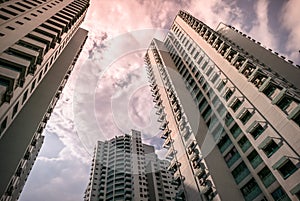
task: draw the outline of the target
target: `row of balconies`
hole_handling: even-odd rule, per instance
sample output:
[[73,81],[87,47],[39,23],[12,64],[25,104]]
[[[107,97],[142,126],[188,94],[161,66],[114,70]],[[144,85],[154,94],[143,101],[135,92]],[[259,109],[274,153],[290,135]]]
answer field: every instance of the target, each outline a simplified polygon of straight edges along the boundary
[[[259,89],[259,91],[264,92],[264,88],[268,86],[273,86],[274,91],[278,91],[283,86],[288,89],[282,98],[288,99],[288,107],[281,107],[273,101],[272,97],[268,96],[272,100],[272,104],[275,104],[280,107],[289,117],[291,119],[296,119],[296,117],[300,101],[300,98],[297,91],[293,87],[292,85],[288,84],[286,80],[263,65],[257,63],[252,56],[246,55],[240,51],[229,45],[229,43],[224,39],[204,24],[202,23],[196,23],[194,21],[191,27],[195,29],[206,41],[229,62],[242,74],[247,78],[249,82],[253,83],[255,87]],[[190,24],[191,23],[190,18],[186,18],[187,13],[181,16],[186,22]],[[186,21],[187,19],[190,21]],[[197,28],[194,27],[197,26]]]
[[212,187],[212,183],[208,178],[208,172],[207,172],[205,164],[202,162],[202,158],[200,155],[199,149],[197,147],[197,143],[196,141],[192,141],[188,146],[187,148],[187,152],[189,156],[189,159],[194,169],[194,173],[195,177],[197,177],[201,186],[201,193],[205,196],[207,200],[211,200],[216,194],[216,192],[214,192]]
[[[26,36],[18,41],[17,43],[6,50],[0,56],[0,75],[1,90],[0,94],[2,95],[1,100],[7,102],[12,98],[14,89],[18,87],[22,87],[25,81],[25,77],[29,74],[34,74],[36,69],[37,65],[42,63],[43,58],[46,53],[50,48],[54,48],[56,42],[60,42],[62,33],[67,31],[85,11],[88,5],[82,5],[80,9],[76,3],[71,7],[69,5],[54,16],[31,32]],[[67,29],[63,28],[65,27],[70,27]],[[75,17],[71,18],[76,13]],[[64,18],[60,17],[64,15]]]
[[17,193],[19,193],[20,188],[19,183],[21,182],[21,178],[24,173],[29,166],[31,162],[29,161],[33,160],[30,158],[35,150],[35,149],[39,149],[41,147],[36,147],[38,143],[44,139],[42,138],[41,138],[40,134],[36,134],[32,140],[31,143],[25,153],[23,158],[20,162],[17,169],[16,168],[15,174],[12,178],[8,187],[5,193],[6,199],[10,200],[11,196],[13,195],[15,190],[19,189]]

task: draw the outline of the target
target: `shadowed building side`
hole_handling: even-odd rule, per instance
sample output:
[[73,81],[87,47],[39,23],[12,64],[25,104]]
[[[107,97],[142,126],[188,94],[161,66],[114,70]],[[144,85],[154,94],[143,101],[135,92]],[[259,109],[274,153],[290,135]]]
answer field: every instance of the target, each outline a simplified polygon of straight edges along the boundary
[[1,3],[0,16],[0,37],[1,41],[0,50],[0,154],[3,162],[0,168],[0,189],[1,201],[14,200],[18,199],[43,142],[42,132],[65,85],[87,38],[87,31],[79,28],[85,17],[89,4],[89,0],[67,0],[61,1],[55,0],[47,1],[7,1]]

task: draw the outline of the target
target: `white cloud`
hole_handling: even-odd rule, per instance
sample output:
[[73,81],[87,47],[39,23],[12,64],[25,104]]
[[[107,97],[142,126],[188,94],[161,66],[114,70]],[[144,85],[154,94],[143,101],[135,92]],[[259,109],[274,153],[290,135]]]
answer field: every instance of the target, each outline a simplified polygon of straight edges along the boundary
[[206,1],[201,3],[197,1],[191,1],[190,5],[187,7],[187,11],[194,16],[209,26],[213,28],[216,28],[219,23],[222,22],[226,24],[231,24],[237,27],[240,27],[243,23],[242,18],[243,20],[243,12],[240,8],[236,6],[235,2],[233,1],[230,3],[223,1],[216,0],[212,0],[210,1]]
[[287,30],[288,34],[288,39],[286,42],[286,48],[287,50],[290,54],[290,58],[299,64],[300,64],[300,52],[299,54],[300,46],[300,14],[299,10],[300,6],[300,1],[298,0],[288,0],[290,1],[286,1],[286,3],[283,7],[281,11],[281,17],[280,22],[281,20],[281,26]]
[[260,41],[262,44],[269,48],[278,49],[278,42],[277,40],[272,33],[270,26],[269,28],[268,15],[268,4],[269,4],[268,0],[258,0],[254,5],[255,14],[256,16],[256,20],[255,20],[252,28],[249,32],[249,35],[254,36],[256,40]]

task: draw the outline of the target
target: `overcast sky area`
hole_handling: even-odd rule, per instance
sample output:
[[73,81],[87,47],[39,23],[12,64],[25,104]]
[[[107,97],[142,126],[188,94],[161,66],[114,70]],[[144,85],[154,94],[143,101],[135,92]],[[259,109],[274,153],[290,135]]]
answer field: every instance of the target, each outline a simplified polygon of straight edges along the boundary
[[69,201],[82,200],[85,189],[89,181],[90,170],[93,148],[97,140],[109,139],[124,132],[129,132],[131,128],[138,129],[143,132],[144,142],[156,146],[158,154],[163,155],[164,151],[161,147],[162,142],[159,138],[159,125],[156,121],[150,90],[147,85],[147,79],[143,64],[143,55],[153,37],[163,40],[166,30],[170,28],[173,20],[180,9],[185,10],[211,27],[216,28],[220,21],[231,25],[255,39],[265,46],[285,56],[296,64],[300,64],[300,0],[238,0],[234,1],[230,0],[193,0],[184,2],[171,0],[132,0],[128,1],[118,0],[111,1],[91,0],[91,4],[84,22],[81,27],[89,30],[89,37],[58,103],[48,123],[44,133],[45,141],[20,197],[20,201],[52,201],[60,200]]

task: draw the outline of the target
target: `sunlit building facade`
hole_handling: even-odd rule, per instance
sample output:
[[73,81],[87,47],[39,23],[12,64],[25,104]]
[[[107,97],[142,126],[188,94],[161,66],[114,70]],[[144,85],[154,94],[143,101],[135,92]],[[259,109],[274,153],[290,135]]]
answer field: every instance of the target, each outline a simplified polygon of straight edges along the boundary
[[155,107],[161,123],[162,137],[165,141],[163,146],[168,149],[167,157],[171,162],[169,167],[174,173],[174,181],[178,184],[177,200],[229,200],[233,201],[268,200],[272,201],[291,200],[295,201],[300,199],[300,126],[300,67],[269,49],[262,47],[260,43],[231,26],[220,23],[215,31],[185,11],[180,11],[174,21],[168,34],[163,41],[153,39],[145,56],[145,62],[155,103]]
[[87,31],[79,28],[85,17],[89,4],[89,0],[11,0],[9,1],[0,1],[0,118],[0,154],[2,162],[0,168],[0,195],[1,201],[13,200],[17,200],[19,196],[43,142],[42,132],[63,89],[86,40],[87,36]]
[[120,200],[163,201],[167,200],[168,201],[174,200],[175,194],[175,186],[172,182],[172,174],[167,169],[169,162],[158,159],[153,146],[147,145],[142,143],[141,134],[139,131],[132,130],[130,135],[126,134],[122,136],[118,136],[109,140],[103,142],[99,140],[94,152],[90,181],[86,190],[84,198],[85,201],[116,200]]

